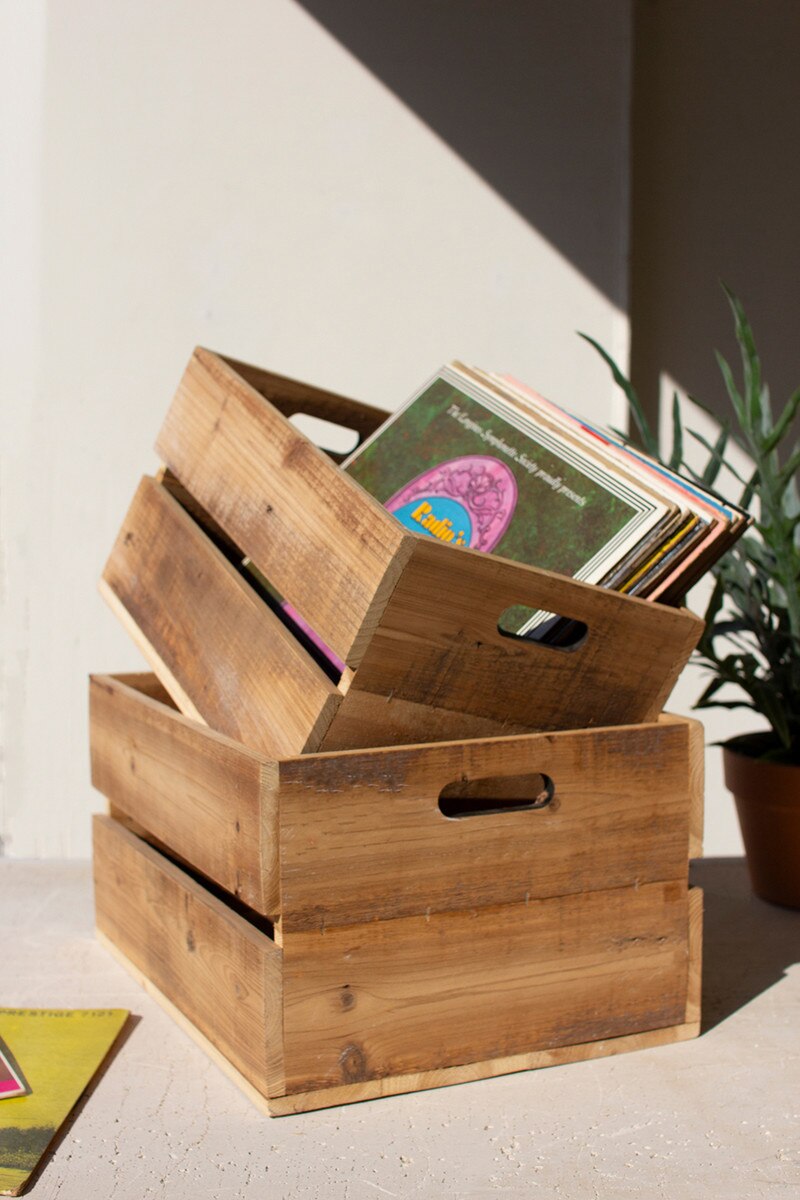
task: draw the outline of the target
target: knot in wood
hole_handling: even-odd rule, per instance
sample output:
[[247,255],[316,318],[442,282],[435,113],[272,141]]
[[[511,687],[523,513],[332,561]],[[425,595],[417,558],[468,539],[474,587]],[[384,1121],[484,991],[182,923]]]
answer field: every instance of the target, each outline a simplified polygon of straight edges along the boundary
[[357,1044],[353,1043],[346,1046],[342,1051],[339,1058],[339,1063],[343,1080],[348,1083],[362,1082],[368,1078],[367,1060],[363,1048]]

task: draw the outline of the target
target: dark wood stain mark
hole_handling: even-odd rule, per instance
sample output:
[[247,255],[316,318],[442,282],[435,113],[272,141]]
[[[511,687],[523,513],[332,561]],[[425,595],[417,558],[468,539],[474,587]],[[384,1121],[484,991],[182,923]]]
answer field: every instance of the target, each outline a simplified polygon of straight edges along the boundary
[[350,1043],[342,1051],[339,1058],[339,1063],[343,1080],[347,1083],[364,1082],[369,1076],[367,1061],[363,1048],[355,1043]]

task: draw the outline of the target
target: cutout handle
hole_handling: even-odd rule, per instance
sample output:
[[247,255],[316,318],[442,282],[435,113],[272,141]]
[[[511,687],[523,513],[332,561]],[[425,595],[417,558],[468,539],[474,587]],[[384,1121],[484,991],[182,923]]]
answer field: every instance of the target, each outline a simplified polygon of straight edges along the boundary
[[361,435],[358,430],[303,411],[295,411],[289,418],[290,423],[319,448],[337,458],[346,456],[353,452],[361,442]]
[[527,774],[480,777],[473,779],[463,778],[446,785],[440,793],[438,801],[439,810],[447,819],[454,819],[541,809],[551,805],[555,796],[555,786],[550,776],[536,772]]
[[498,619],[497,629],[502,636],[525,642],[532,642],[550,649],[570,652],[580,649],[587,639],[589,631],[586,623],[578,619],[536,609],[520,604],[515,604],[505,609]]

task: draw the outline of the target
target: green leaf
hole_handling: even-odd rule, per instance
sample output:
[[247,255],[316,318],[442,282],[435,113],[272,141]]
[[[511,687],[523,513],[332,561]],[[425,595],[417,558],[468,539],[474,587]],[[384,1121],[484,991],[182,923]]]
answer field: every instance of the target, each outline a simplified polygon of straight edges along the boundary
[[791,523],[795,523],[800,516],[800,492],[797,485],[797,476],[795,475],[788,482],[783,494],[782,501],[783,512]]
[[[728,469],[742,488],[740,504],[747,511],[754,509],[748,532],[711,568],[714,583],[695,660],[711,674],[698,701],[698,707],[749,708],[765,715],[782,746],[800,748],[800,458],[800,442],[789,442],[800,414],[800,388],[791,395],[777,418],[773,419],[769,390],[764,380],[753,333],[738,297],[726,286],[725,293],[732,310],[742,369],[738,382],[726,358],[716,355],[731,406],[729,419],[720,423],[704,403],[689,398],[715,420],[714,432],[707,435],[685,428],[679,397],[672,398],[672,443],[668,465],[719,497],[718,484]],[[633,387],[609,356],[592,339],[582,335],[602,356],[627,398],[632,430],[636,428],[648,452],[660,462],[656,439]],[[687,434],[707,452],[703,470],[696,470],[683,460]],[[732,447],[741,447],[753,461],[742,474],[729,464]],[[733,699],[724,689],[733,688]]]
[[710,449],[711,456],[702,475],[702,480],[707,486],[714,483],[720,470],[725,462],[725,453],[729,436],[729,426],[726,421],[722,426],[716,442]]
[[668,465],[671,470],[678,471],[683,461],[683,432],[679,398],[677,392],[674,392],[672,406],[672,433],[673,443]]
[[744,311],[743,305],[734,292],[723,281],[722,286],[734,316],[736,338],[739,346],[742,363],[745,386],[745,394],[748,400],[747,413],[750,420],[750,427],[754,432],[761,429],[764,415],[769,416],[769,399],[762,389],[760,359],[758,355],[752,330]]
[[738,482],[744,485],[745,481],[724,457],[723,452],[727,443],[727,433],[724,429],[725,436],[722,442],[722,451],[719,447],[722,435],[717,438],[717,442],[713,445],[702,435],[697,431],[689,429],[688,434],[704,447],[708,451],[710,456],[708,465],[703,473],[702,478],[712,465],[716,467],[711,482],[715,479],[719,469],[723,467],[731,473]]
[[792,424],[800,408],[800,389],[797,389],[790,398],[777,421],[763,443],[764,452],[770,452],[777,447]]
[[770,688],[765,687],[759,691],[758,702],[759,708],[770,723],[783,744],[788,748],[791,744],[791,736],[785,712],[779,697],[774,694]]
[[717,579],[708,602],[704,616],[707,627],[712,624],[721,610],[724,602],[725,592],[724,586],[721,580]]
[[716,623],[709,632],[709,636],[712,638],[719,636],[727,636],[733,633],[741,632],[749,627],[743,619],[729,619]]
[[579,332],[579,336],[589,343],[600,355],[610,369],[615,382],[624,392],[626,396],[644,447],[652,456],[659,460],[658,442],[651,429],[648,421],[634,388],[608,353],[595,340],[585,333]]
[[742,535],[739,550],[746,552],[750,559],[754,563],[768,576],[775,571],[775,555],[761,540],[749,534]]
[[719,352],[715,351],[715,355],[732,405],[739,422],[745,432],[749,429],[745,404],[737,389],[730,367],[726,360]]
[[800,467],[800,448],[796,449],[782,469],[778,473],[776,483],[779,495],[781,494],[791,481]]
[[745,484],[744,488],[739,500],[739,506],[748,510],[757,490],[760,479],[760,471],[757,467],[753,472],[750,478]]
[[726,681],[718,677],[714,677],[710,682],[694,705],[697,708],[706,706],[711,699],[724,685]]
[[708,701],[698,700],[692,707],[696,709],[717,707],[731,710],[745,708],[756,712],[760,711],[753,701],[743,699],[735,701],[712,700]]

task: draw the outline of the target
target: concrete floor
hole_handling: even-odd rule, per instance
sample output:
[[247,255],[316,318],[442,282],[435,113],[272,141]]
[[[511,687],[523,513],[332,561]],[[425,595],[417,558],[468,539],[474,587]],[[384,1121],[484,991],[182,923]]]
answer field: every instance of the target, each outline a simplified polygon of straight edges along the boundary
[[0,861],[0,960],[3,964],[2,1004],[35,1007],[128,1007],[139,1017],[109,1067],[75,1114],[30,1192],[37,1200],[141,1197],[301,1200],[379,1200],[383,1197],[474,1200],[562,1196],[569,1200],[768,1198],[800,1196],[800,918],[751,898],[741,859],[710,859],[694,864],[693,880],[706,890],[704,1033],[699,1040],[615,1057],[281,1119],[264,1118],[94,939],[89,865]]

